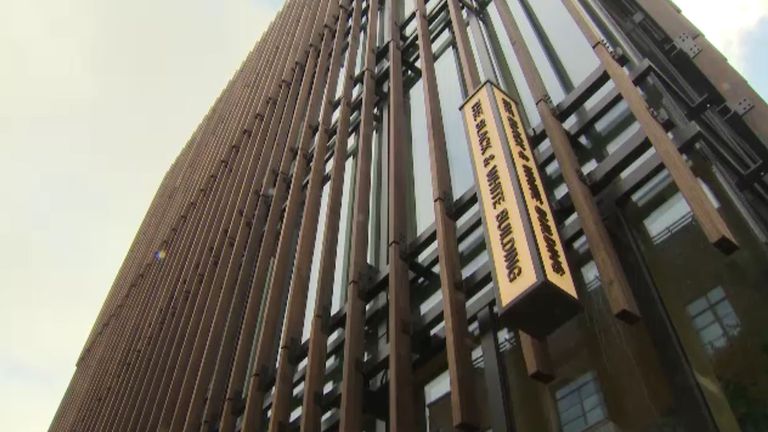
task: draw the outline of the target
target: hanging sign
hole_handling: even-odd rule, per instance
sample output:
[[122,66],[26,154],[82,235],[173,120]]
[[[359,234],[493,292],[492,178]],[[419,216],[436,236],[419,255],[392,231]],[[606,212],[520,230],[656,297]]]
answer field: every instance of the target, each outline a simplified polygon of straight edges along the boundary
[[467,128],[481,211],[500,315],[509,324],[537,337],[545,337],[575,315],[580,309],[572,277],[537,165],[522,124],[516,102],[488,81],[464,102],[462,110]]

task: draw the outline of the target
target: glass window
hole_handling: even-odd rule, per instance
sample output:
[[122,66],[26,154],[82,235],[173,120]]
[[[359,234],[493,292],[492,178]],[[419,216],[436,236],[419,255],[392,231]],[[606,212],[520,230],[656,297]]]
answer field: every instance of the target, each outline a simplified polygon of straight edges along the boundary
[[691,222],[692,218],[692,212],[682,196],[681,192],[677,192],[648,216],[643,222],[654,244],[657,244],[669,237],[673,233],[678,230],[683,226]]
[[[531,11],[530,20],[542,33],[540,38],[544,44],[550,45],[552,52],[548,53],[555,68],[556,72],[563,75],[559,77],[566,85],[567,90],[571,90],[573,85],[577,85],[582,81],[594,70],[598,67],[598,61],[591,48],[565,7],[560,1],[546,2],[526,0],[521,0],[522,4]],[[559,72],[557,68],[563,68]]]
[[437,85],[440,98],[440,107],[444,125],[447,151],[452,184],[452,190],[454,198],[460,196],[475,184],[464,125],[460,109],[464,98],[459,84],[460,80],[454,49],[450,48],[442,53],[435,63]]
[[[323,188],[317,224],[317,228],[312,259],[307,296],[307,301],[305,309],[302,337],[302,341],[308,339],[311,328],[310,327],[314,309],[317,290],[317,285],[319,272],[320,258],[322,251],[322,247],[326,224],[326,218],[327,204],[330,187],[330,181]],[[327,164],[332,166],[332,163]]]
[[351,231],[351,217],[353,209],[354,178],[356,169],[356,157],[349,157],[346,161],[346,163],[340,213],[339,231],[337,244],[334,280],[331,308],[331,313],[338,311],[343,304],[345,298],[347,277],[347,268]]
[[709,353],[713,354],[716,350],[726,347],[731,338],[739,334],[740,328],[740,322],[733,308],[728,300],[722,287],[717,287],[688,305],[686,309],[692,320],[694,327],[698,332],[702,342]]
[[[768,251],[765,244],[756,237],[738,205],[733,202],[714,167],[705,155],[695,149],[687,154],[692,169],[705,187],[705,191],[725,220],[740,246],[740,250],[725,256],[710,244],[696,223],[674,224],[690,211],[666,171],[647,180],[623,205],[622,213],[630,226],[665,309],[692,370],[693,379],[707,404],[719,430],[768,431],[768,317],[764,312],[768,306],[768,293],[765,289],[768,264]],[[662,244],[654,233],[666,231]]]
[[606,412],[601,391],[595,373],[590,371],[556,390],[555,395],[556,403],[560,421],[561,431],[566,432],[578,432],[582,431],[606,418]]
[[[674,233],[692,222],[693,218],[692,212],[682,193],[678,191],[663,202],[644,219],[643,223],[649,236],[654,244],[658,244],[665,240]],[[646,201],[656,192],[670,184],[671,180],[668,171],[664,171],[633,195],[632,199],[637,202]],[[700,184],[715,207],[721,206],[708,186],[699,179]]]
[[[501,76],[505,78],[507,86],[511,86],[515,85],[515,89],[507,87],[506,90],[511,94],[517,93],[519,99],[522,103],[522,107],[530,124],[536,124],[540,122],[540,118],[536,107],[536,103],[531,93],[526,81],[519,63],[516,59],[512,45],[505,28],[503,25],[494,1],[487,5],[486,11],[491,20],[495,35],[501,52],[497,49],[494,58],[499,66],[499,72]],[[509,69],[506,71],[501,68],[503,64]],[[505,59],[499,59],[502,55]]]
[[[541,39],[538,37],[543,34],[536,27],[541,25],[535,21],[528,20],[530,9],[525,9],[519,0],[507,0],[514,18],[527,45],[531,53],[538,70],[541,74],[549,95],[554,103],[558,103],[564,99],[566,93],[560,78],[551,64]],[[525,81],[518,79],[518,86],[522,87]]]
[[411,164],[411,182],[413,202],[411,210],[414,216],[411,220],[415,220],[415,232],[412,232],[412,236],[416,236],[434,222],[434,213],[432,195],[432,190],[429,149],[424,101],[423,81],[419,80],[410,90],[409,94],[410,110]]
[[380,257],[382,253],[382,248],[386,249],[386,237],[388,234],[387,226],[381,224],[386,224],[387,220],[385,215],[387,207],[385,185],[387,181],[387,174],[384,170],[386,166],[381,158],[386,155],[386,148],[382,140],[382,135],[380,132],[381,125],[377,123],[372,135],[371,160],[371,171],[369,201],[369,216],[368,263],[378,268],[380,265]]
[[594,260],[590,260],[587,264],[581,267],[581,274],[585,284],[587,290],[591,291],[600,287],[601,285],[600,275],[599,274]]

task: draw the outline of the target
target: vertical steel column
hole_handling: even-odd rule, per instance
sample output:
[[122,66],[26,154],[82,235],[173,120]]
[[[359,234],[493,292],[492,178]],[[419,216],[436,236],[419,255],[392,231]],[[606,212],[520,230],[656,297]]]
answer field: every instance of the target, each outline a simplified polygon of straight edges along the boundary
[[363,340],[365,322],[364,315],[365,304],[361,296],[361,290],[367,268],[368,228],[372,134],[374,127],[373,110],[376,97],[375,91],[376,57],[379,9],[379,0],[369,0],[368,23],[363,74],[363,95],[359,135],[357,167],[352,221],[351,250],[349,261],[349,274],[347,290],[343,367],[341,389],[340,432],[357,432],[362,430],[363,378]]
[[[354,84],[363,5],[363,0],[355,0],[345,70],[336,135],[325,221],[318,272],[316,294],[310,330],[302,407],[301,430],[319,432],[322,413],[321,400],[326,357],[328,330],[327,323],[330,317],[331,299],[334,278],[340,214],[345,173],[351,111],[351,100]],[[274,401],[273,417],[278,421],[285,421],[285,412],[283,399],[289,400],[292,395],[291,391],[286,392],[277,386]],[[296,365],[287,361],[278,371],[276,385],[287,377],[292,377]],[[306,292],[307,277],[302,275],[303,279],[295,275],[291,290]],[[287,330],[282,339],[293,337],[292,328]],[[297,315],[304,310],[297,303],[294,309],[301,312],[288,311]],[[301,334],[298,329],[295,334]]]
[[738,249],[738,244],[719,213],[707,196],[699,182],[674,144],[659,123],[652,117],[642,96],[630,78],[616,61],[576,4],[571,0],[561,0],[591,46],[597,57],[643,130],[690,207],[693,214],[709,242],[725,254],[729,254]]
[[440,278],[446,339],[446,351],[451,387],[451,409],[453,424],[456,428],[478,426],[476,417],[477,409],[474,403],[473,385],[471,379],[472,368],[466,309],[466,297],[463,285],[455,222],[450,215],[450,210],[453,206],[453,198],[450,171],[442,116],[425,0],[416,0],[416,18],[426,113],[434,209],[440,271]]
[[594,198],[588,186],[583,180],[581,168],[566,131],[553,112],[548,94],[541,75],[536,68],[533,58],[523,38],[506,1],[495,0],[497,9],[533,98],[557,160],[591,252],[600,276],[601,282],[612,312],[616,317],[630,323],[637,321],[640,317],[639,312],[618,256],[607,231]]
[[391,0],[387,2],[388,10],[388,31],[389,35],[388,48],[389,71],[388,148],[388,196],[389,234],[387,250],[389,259],[388,296],[388,339],[389,345],[388,368],[389,411],[388,416],[389,430],[393,432],[414,430],[413,389],[413,373],[412,366],[410,285],[408,265],[405,261],[407,242],[407,218],[405,214],[407,185],[404,172],[407,168],[403,162],[409,160],[410,147],[403,137],[402,131],[405,123],[403,118],[404,110],[402,55],[402,47],[400,26],[401,0]]

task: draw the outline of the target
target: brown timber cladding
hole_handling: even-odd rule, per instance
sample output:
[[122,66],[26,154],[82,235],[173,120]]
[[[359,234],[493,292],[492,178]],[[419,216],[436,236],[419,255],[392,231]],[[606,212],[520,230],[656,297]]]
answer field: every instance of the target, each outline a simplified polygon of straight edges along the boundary
[[[668,133],[670,126],[650,109],[642,88],[624,68],[626,59],[603,39],[594,9],[619,14],[602,0],[561,0],[566,12],[593,52],[598,69],[554,106],[532,48],[510,6],[519,0],[287,0],[168,170],[131,245],[78,360],[73,377],[50,426],[50,431],[300,431],[425,430],[423,387],[445,370],[449,376],[448,417],[454,430],[513,430],[515,422],[497,333],[512,324],[527,376],[545,384],[554,380],[547,337],[580,309],[567,244],[582,233],[598,272],[610,313],[628,327],[642,321],[640,302],[606,223],[604,203],[624,200],[650,175],[665,169],[691,209],[693,219],[709,243],[724,256],[737,252],[741,244],[691,168],[685,146]],[[462,274],[470,228],[494,222],[468,210],[491,205],[480,184],[454,197],[455,177],[436,62],[447,49],[455,53],[457,81],[452,83],[467,102],[480,90],[488,106],[504,107],[515,125],[496,124],[491,132],[511,145],[521,131],[526,161],[539,162],[535,192],[543,191],[540,208],[564,278],[558,283],[568,296],[562,319],[553,324],[553,297],[542,297],[534,305],[507,309],[506,294],[482,289],[497,281],[499,262],[484,263],[469,274]],[[564,112],[575,113],[604,83],[611,83],[615,100],[624,102],[656,158],[644,178],[623,180],[614,168],[598,180],[585,177]],[[688,35],[706,49],[692,64],[738,117],[727,119],[761,157],[766,155],[766,105],[667,0],[625,0],[651,17],[670,38]],[[487,13],[492,8],[501,25],[495,31],[511,46],[506,60],[521,71],[515,83],[498,69],[478,24],[492,28]],[[414,170],[425,170],[431,225],[416,234]],[[556,200],[545,186],[544,161],[558,165],[569,198]],[[482,351],[488,407],[478,407],[474,349]],[[545,256],[541,231],[519,245],[530,260]],[[416,141],[409,115],[417,97],[423,108],[423,142]],[[424,312],[419,285],[433,283],[439,300]],[[510,192],[517,169],[508,154],[500,171]],[[530,95],[539,125],[528,125],[520,94]],[[412,160],[417,145],[426,148],[427,160]],[[536,218],[526,216],[513,229],[522,231]],[[532,205],[530,196],[518,202],[520,214]],[[504,260],[503,254],[492,250],[490,260]],[[758,174],[747,173],[762,191]],[[548,324],[521,324],[523,318]],[[577,217],[565,220],[566,209]]]

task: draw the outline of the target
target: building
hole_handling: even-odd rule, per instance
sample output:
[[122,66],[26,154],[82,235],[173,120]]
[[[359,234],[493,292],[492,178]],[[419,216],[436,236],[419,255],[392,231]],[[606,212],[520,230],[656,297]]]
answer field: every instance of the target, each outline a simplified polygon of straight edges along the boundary
[[51,431],[289,431],[449,431],[768,431],[768,176],[768,107],[694,26],[667,0],[288,0],[170,168],[141,226],[82,353],[74,375],[51,426]]

